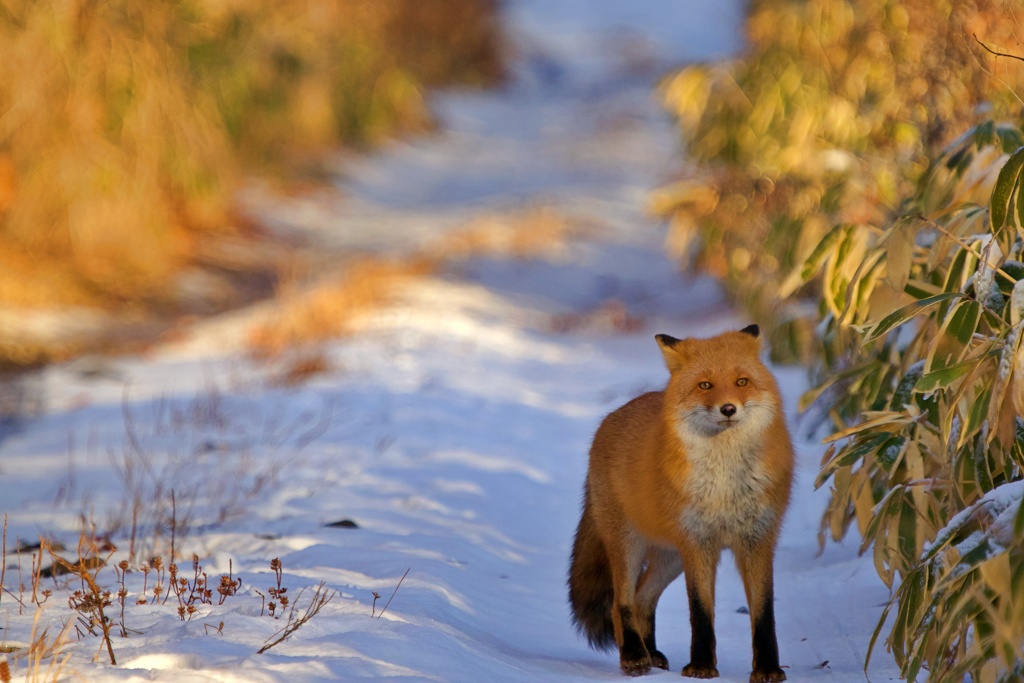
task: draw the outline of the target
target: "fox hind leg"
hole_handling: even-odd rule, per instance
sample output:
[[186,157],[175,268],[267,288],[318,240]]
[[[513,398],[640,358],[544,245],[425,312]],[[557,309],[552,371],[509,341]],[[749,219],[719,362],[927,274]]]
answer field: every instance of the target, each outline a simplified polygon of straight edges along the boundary
[[646,558],[646,567],[638,582],[636,601],[640,631],[653,667],[667,670],[669,666],[667,658],[657,649],[655,637],[655,614],[657,605],[662,593],[682,572],[683,567],[681,558],[675,548],[650,548]]
[[634,534],[624,534],[625,538],[620,537],[607,544],[612,573],[614,590],[614,603],[612,609],[612,616],[615,632],[615,637],[620,653],[620,666],[624,674],[635,676],[646,674],[653,664],[642,633],[647,630],[641,618],[636,601],[636,590],[646,554],[645,543]]

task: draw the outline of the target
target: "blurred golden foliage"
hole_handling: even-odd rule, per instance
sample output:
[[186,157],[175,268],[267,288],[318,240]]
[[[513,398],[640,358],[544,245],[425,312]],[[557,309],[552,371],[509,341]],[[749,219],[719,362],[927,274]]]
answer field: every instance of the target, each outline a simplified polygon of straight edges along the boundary
[[420,130],[430,125],[423,87],[454,82],[477,84],[491,82],[502,75],[495,0],[157,0],[139,3],[128,0],[0,0],[0,233],[0,307],[135,304],[173,306],[179,304],[175,276],[209,234],[237,228],[231,201],[240,176],[300,168],[322,151],[340,144],[371,144],[397,131]]
[[723,279],[737,299],[774,332],[773,347],[780,357],[804,356],[810,340],[805,314],[814,307],[782,302],[783,283],[835,223],[878,227],[890,218],[928,166],[928,158],[983,116],[997,116],[1021,109],[1013,90],[1024,84],[1024,70],[1006,60],[998,61],[975,41],[974,35],[997,47],[1020,46],[1020,20],[1007,0],[952,1],[947,0],[753,0],[747,24],[748,52],[733,63],[687,67],[666,79],[661,87],[666,106],[677,116],[695,166],[692,175],[656,193],[653,208],[671,217],[670,247],[677,257]]
[[677,113],[702,177],[683,178],[655,196],[655,206],[673,217],[670,244],[684,257],[723,278],[736,296],[775,328],[774,349],[780,355],[817,354],[818,385],[801,398],[801,408],[831,432],[816,485],[830,487],[819,539],[841,540],[854,522],[882,580],[892,591],[867,650],[884,641],[906,679],[1008,681],[1024,676],[1024,592],[1024,398],[1024,118],[1021,9],[1008,1],[884,0],[755,0],[748,26],[752,52],[734,65],[689,67],[665,82],[664,96]]

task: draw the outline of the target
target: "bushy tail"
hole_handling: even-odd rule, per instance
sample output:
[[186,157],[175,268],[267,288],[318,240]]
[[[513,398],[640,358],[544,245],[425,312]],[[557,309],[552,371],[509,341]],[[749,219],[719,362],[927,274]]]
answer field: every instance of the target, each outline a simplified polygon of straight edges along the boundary
[[611,571],[605,547],[597,532],[590,508],[589,491],[585,491],[582,516],[575,536],[568,581],[570,603],[573,615],[573,622],[578,632],[586,637],[590,646],[596,649],[605,650],[615,646],[614,629],[611,616],[614,597]]

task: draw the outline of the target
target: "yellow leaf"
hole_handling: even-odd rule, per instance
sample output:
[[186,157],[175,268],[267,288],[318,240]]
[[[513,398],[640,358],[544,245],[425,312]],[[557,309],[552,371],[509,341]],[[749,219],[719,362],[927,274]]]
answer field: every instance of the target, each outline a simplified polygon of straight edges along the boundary
[[916,233],[903,222],[898,222],[892,229],[885,243],[886,253],[886,278],[890,285],[898,292],[902,292],[908,280],[913,261],[914,239]]

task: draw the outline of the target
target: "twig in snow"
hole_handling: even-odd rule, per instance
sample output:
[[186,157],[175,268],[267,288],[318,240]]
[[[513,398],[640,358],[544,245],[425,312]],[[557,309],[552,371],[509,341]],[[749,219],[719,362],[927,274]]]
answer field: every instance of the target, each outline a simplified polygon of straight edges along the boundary
[[296,608],[304,589],[300,591],[299,595],[293,603],[288,615],[287,622],[283,628],[272,636],[257,652],[257,654],[263,653],[288,638],[315,615],[336,596],[336,592],[325,589],[325,582],[321,582],[315,589],[312,599],[301,616],[296,617]]
[[382,612],[377,617],[378,619],[381,618],[386,611],[392,600],[406,577],[411,569],[411,567],[406,570],[406,571],[401,578],[395,588],[392,594],[382,610]]

